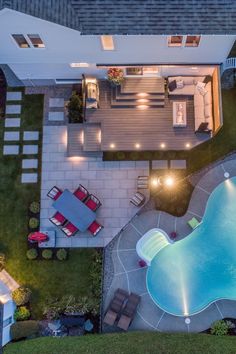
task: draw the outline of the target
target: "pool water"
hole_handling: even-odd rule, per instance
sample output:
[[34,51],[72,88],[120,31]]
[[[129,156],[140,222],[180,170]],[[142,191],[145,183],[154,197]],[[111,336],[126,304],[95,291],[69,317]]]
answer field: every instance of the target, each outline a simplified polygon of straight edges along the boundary
[[220,299],[236,300],[236,176],[221,183],[212,193],[208,201],[203,219],[201,223],[192,233],[182,240],[168,245],[155,255],[147,272],[147,287],[150,294],[155,303],[162,309],[171,314],[179,316],[188,316],[199,312],[208,306],[213,302]]

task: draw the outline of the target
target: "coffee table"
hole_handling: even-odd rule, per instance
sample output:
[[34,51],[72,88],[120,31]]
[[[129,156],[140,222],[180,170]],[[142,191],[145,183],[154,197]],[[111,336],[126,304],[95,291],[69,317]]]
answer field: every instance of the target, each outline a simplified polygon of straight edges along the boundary
[[184,101],[173,101],[173,127],[186,127],[187,125],[187,121],[186,106],[186,102]]

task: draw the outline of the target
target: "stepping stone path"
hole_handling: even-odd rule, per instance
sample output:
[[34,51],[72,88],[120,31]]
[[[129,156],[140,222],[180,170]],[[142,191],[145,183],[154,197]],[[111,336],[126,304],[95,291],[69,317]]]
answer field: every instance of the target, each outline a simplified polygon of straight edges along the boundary
[[7,101],[21,101],[22,99],[22,92],[7,92]]
[[152,160],[152,168],[155,169],[168,169],[168,161],[166,160]]
[[22,169],[37,169],[38,167],[38,159],[23,159],[22,162]]
[[38,154],[38,145],[24,145],[23,148],[23,153],[24,155],[27,154],[31,155]]
[[170,163],[170,168],[175,169],[186,169],[186,160],[171,160]]
[[[21,120],[20,116],[22,107],[21,108],[22,92],[18,91],[12,92],[7,92],[6,115],[14,115],[10,117],[8,116],[5,119],[5,125],[4,140],[5,142],[20,141],[20,135],[22,134],[21,130],[20,132]],[[38,170],[38,158],[26,158],[26,156],[22,161],[22,166],[21,183],[38,183],[38,171],[33,172],[30,170]],[[5,144],[3,147],[3,155],[19,155],[20,151],[20,145],[9,145]],[[23,131],[23,141],[28,142],[39,141],[39,131]],[[34,155],[38,154],[38,143],[33,145],[23,145],[22,154],[24,155]],[[63,106],[61,99],[51,102],[56,107],[64,107],[64,98],[63,101]],[[19,101],[19,104],[7,104],[13,101]],[[59,118],[62,113],[64,120],[64,113],[59,111]],[[20,130],[16,130],[17,127]],[[27,172],[27,169],[31,171]],[[58,114],[57,112],[54,113]]]
[[50,98],[49,101],[49,106],[50,108],[59,107],[61,108],[64,107],[64,98]]
[[26,141],[32,141],[39,140],[39,132],[37,131],[24,131],[23,136],[23,140]]
[[7,103],[6,108],[6,114],[21,114],[21,105],[8,105]]
[[12,131],[14,132],[5,132],[4,135],[4,141],[19,141],[20,139],[20,132],[16,131]]
[[15,128],[20,127],[20,125],[21,119],[19,118],[6,118],[5,121],[5,128]]
[[19,145],[4,145],[3,148],[3,155],[18,155],[19,153]]
[[21,183],[37,183],[38,179],[38,173],[22,173],[21,178]]
[[48,115],[48,120],[51,121],[63,121],[64,119],[64,112],[49,112]]

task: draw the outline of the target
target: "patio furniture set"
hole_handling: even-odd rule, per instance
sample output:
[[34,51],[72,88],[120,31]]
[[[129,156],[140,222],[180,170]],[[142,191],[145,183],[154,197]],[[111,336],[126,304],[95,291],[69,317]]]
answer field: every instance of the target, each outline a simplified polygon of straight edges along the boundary
[[85,232],[87,229],[93,236],[97,236],[103,227],[96,219],[96,212],[101,205],[101,203],[97,197],[89,193],[86,188],[80,185],[73,193],[66,189],[63,191],[55,186],[48,192],[47,196],[53,200],[53,206],[57,211],[49,220],[63,231],[67,237],[73,236],[78,232]]
[[137,311],[138,306],[140,302],[141,298],[140,296],[134,293],[129,294],[127,291],[118,288],[115,292],[114,296],[109,305],[105,316],[103,322],[108,325],[112,326],[116,323],[117,327],[126,331],[127,331],[133,320]]

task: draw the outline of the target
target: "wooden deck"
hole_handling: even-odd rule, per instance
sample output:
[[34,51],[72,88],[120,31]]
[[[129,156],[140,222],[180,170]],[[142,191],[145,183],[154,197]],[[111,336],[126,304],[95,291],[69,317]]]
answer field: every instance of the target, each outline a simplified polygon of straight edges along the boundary
[[[186,149],[186,144],[190,144],[191,147],[199,144],[208,139],[210,137],[204,134],[200,135],[195,135],[194,122],[194,113],[193,98],[189,97],[184,98],[187,102],[187,127],[183,128],[173,128],[172,111],[172,104],[173,100],[183,100],[183,97],[169,99],[165,93],[164,106],[155,108],[142,106],[141,107],[111,108],[111,91],[109,83],[105,81],[100,81],[100,109],[87,112],[87,123],[101,123],[101,150],[106,151],[111,150],[111,144],[114,144],[113,150],[137,150],[136,144],[140,144],[140,150],[159,150],[161,144],[165,144],[165,149],[172,150],[179,150]],[[137,79],[144,80],[145,85],[137,85],[137,80],[131,78],[127,80],[136,80],[136,83],[131,82],[126,88],[125,94],[134,94],[134,88],[136,93],[148,91],[143,91],[147,81],[144,79]],[[164,88],[164,83],[157,82],[161,85],[159,95]],[[155,87],[149,85],[149,93],[152,93]]]

